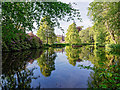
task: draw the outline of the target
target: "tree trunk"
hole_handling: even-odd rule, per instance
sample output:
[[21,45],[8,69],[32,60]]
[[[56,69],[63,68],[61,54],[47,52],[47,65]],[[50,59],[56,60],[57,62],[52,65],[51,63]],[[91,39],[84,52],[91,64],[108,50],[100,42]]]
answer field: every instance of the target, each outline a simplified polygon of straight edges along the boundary
[[48,36],[47,38],[47,45],[48,43]]
[[48,29],[46,29],[47,41],[47,45],[48,43]]
[[113,40],[115,44],[117,43],[115,39],[115,37],[113,31],[111,30],[110,29],[107,22],[106,20],[105,25],[110,35],[112,40]]
[[110,61],[108,65],[108,66],[113,65],[113,62],[115,58],[115,56],[113,56]]

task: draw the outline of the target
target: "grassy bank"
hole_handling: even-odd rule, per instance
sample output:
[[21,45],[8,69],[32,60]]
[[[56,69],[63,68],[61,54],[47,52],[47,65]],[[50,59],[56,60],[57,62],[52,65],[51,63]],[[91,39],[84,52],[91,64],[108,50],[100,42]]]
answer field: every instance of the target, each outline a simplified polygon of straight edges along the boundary
[[57,43],[55,44],[51,44],[53,45],[47,44],[43,44],[43,48],[47,48],[51,47],[55,48],[59,48],[71,45],[76,46],[83,46],[88,45],[92,45],[94,44],[85,43],[79,44],[75,44],[63,43]]
[[74,45],[78,46],[81,45],[92,45],[94,44],[86,43],[82,43],[78,44],[71,44]]
[[51,44],[53,45],[47,44],[43,44],[42,46],[43,48],[47,48],[51,47],[55,48],[58,47],[56,48],[64,47],[68,45],[69,45],[71,44],[62,43],[58,43],[56,44]]

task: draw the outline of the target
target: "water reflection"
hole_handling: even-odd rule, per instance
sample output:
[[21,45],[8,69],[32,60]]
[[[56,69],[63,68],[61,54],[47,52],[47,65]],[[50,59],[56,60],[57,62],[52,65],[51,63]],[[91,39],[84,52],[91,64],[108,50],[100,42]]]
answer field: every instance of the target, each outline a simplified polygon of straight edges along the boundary
[[[80,47],[75,48],[74,46],[74,48],[71,46],[66,46],[65,52],[66,50],[66,56],[69,58],[66,58],[70,61],[68,62],[74,66],[76,65],[76,62],[80,62],[84,60],[89,60],[87,59],[92,58],[94,57],[93,53],[94,47],[92,46],[85,46],[78,48]],[[90,56],[91,56],[92,57],[90,57]]]
[[65,52],[66,50],[66,56],[68,56],[68,58],[66,59],[68,59],[70,64],[74,66],[76,65],[76,62],[78,62],[82,61],[79,56],[80,52],[80,48],[74,48],[71,46],[66,46]]
[[[67,46],[64,48],[51,48],[44,50],[34,50],[21,52],[11,53],[3,53],[2,58],[2,88],[6,89],[7,88],[42,88],[62,88],[60,87],[67,88],[97,88],[106,87],[110,86],[119,87],[120,79],[120,55],[118,54],[113,54],[109,52],[105,51],[105,48],[95,48],[92,46],[84,46],[77,48],[71,46]],[[88,67],[91,66],[92,64],[92,67]]]
[[53,48],[50,48],[46,50],[42,53],[41,58],[40,56],[37,60],[39,67],[40,65],[40,70],[42,74],[46,77],[50,76],[52,71],[55,70],[55,62],[54,62],[56,57],[56,53],[55,53]]
[[39,56],[43,53],[42,52],[41,50],[33,50],[32,52],[30,51],[19,52],[11,53],[3,53],[2,60],[2,87],[3,89],[14,88],[28,88],[32,87],[30,85],[32,79],[36,79],[39,77],[34,77],[33,75],[33,71],[35,68],[30,69],[32,70],[26,69],[26,65],[30,62],[31,64],[31,60],[33,60],[39,57],[41,57]]
[[[92,62],[93,65],[94,63],[94,67],[89,67],[88,65],[88,67],[81,65],[80,65],[81,67],[89,69],[94,70],[94,72],[92,72],[91,71],[90,76],[88,80],[88,87],[91,88],[109,88],[118,89],[120,86],[120,77],[119,79],[120,75],[120,58],[119,54],[114,55],[109,52],[105,51],[105,48],[95,48],[92,54],[90,49],[89,51],[90,47],[88,50],[87,46],[83,51],[82,49],[83,47],[80,49],[82,50],[82,53],[81,53],[82,55],[79,56],[81,56],[83,55],[84,52],[84,56],[83,58],[81,57],[82,58],[80,59],[84,59],[88,60]],[[87,49],[87,53],[85,53],[86,51]]]
[[90,61],[94,61],[94,65],[95,65],[93,69],[91,70],[94,70],[94,74],[93,72],[91,73],[90,74],[91,77],[90,77],[92,80],[89,79],[88,83],[89,87],[96,88],[109,88],[116,89],[120,88],[120,56],[116,55],[118,56],[108,53],[107,51],[106,53],[104,49],[100,50],[102,49],[96,49],[95,51],[96,53],[94,54],[96,54],[93,60]]

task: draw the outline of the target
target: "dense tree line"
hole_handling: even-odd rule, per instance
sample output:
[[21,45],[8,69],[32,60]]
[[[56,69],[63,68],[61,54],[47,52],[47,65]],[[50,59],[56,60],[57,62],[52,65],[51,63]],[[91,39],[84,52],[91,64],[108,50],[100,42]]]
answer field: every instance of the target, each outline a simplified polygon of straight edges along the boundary
[[120,15],[119,6],[120,2],[98,2],[94,1],[90,3],[88,9],[88,15],[93,22],[93,26],[87,28],[80,31],[79,30],[79,35],[76,33],[78,33],[76,28],[75,24],[73,24],[69,26],[67,31],[69,31],[66,34],[66,43],[76,44],[74,43],[80,44],[84,43],[93,44],[97,46],[108,46],[114,48],[116,52],[116,49],[120,48],[120,22],[119,13]]

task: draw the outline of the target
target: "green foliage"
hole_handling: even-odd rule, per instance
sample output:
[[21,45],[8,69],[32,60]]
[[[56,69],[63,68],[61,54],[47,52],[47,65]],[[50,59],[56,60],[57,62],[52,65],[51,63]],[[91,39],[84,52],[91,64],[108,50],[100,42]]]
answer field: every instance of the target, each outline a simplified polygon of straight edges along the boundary
[[79,38],[80,36],[81,43],[93,43],[94,41],[94,34],[91,29],[91,27],[86,28],[85,30],[81,30],[79,33]]
[[72,48],[72,46],[66,46],[65,52],[66,50],[66,56],[69,56],[66,58],[70,61],[68,62],[74,66],[76,65],[76,61],[77,61],[81,60],[79,56],[80,50],[79,48]]
[[120,50],[120,44],[110,44],[112,45],[108,46],[114,50]]
[[[77,66],[81,68],[93,70],[94,71],[90,73],[90,76],[88,80],[88,84],[89,88],[104,88],[119,89],[120,87],[119,85],[120,81],[120,60],[119,62],[120,55],[113,55],[105,51],[105,48],[99,48],[91,49],[86,47],[85,49],[85,47],[81,47],[81,51],[80,55],[79,55],[81,59],[92,61],[90,62],[95,65],[93,66],[79,65]],[[92,51],[94,52],[91,52]]]
[[117,65],[110,65],[109,68],[105,69],[94,67],[80,65],[78,66],[81,67],[85,69],[86,67],[86,69],[90,69],[94,71],[94,73],[91,73],[91,75],[92,81],[90,82],[89,80],[89,88],[107,88],[116,89],[120,89],[120,83],[119,85],[120,81],[119,83],[120,79],[120,68],[119,70],[120,67]]
[[45,16],[47,17],[44,17],[41,21],[39,29],[37,32],[37,36],[43,41],[43,43],[49,44],[53,44],[56,40],[56,36],[54,32],[54,26],[52,25],[54,25],[51,21],[50,17],[49,16]]
[[106,46],[106,50],[110,52],[108,53],[111,53],[116,55],[120,55],[119,51],[120,53],[120,44],[107,44]]
[[79,34],[77,28],[76,29],[76,24],[74,23],[72,24],[68,27],[65,39],[66,43],[75,44],[77,44],[81,42],[79,38]]
[[32,37],[31,41],[30,39],[31,48],[40,48],[42,45],[42,43],[40,39],[34,36],[35,37]]
[[23,50],[33,48],[40,48],[42,45],[42,43],[40,39],[34,36],[35,37],[31,37],[26,34],[21,34],[17,33],[16,37],[13,39],[12,39],[10,44],[6,43],[3,41],[2,46],[3,51],[13,50],[14,51]]
[[119,40],[120,32],[119,27],[120,29],[120,24],[119,24],[120,22],[118,16],[119,18],[119,12],[118,7],[120,2],[94,2],[96,1],[92,2],[88,5],[90,5],[88,8],[89,11],[88,14],[94,22],[95,30],[98,30],[98,33],[95,34],[100,36],[98,36],[98,40],[95,41],[100,41],[97,43],[101,43],[100,44],[106,40],[107,38],[107,44],[109,40],[111,44],[112,43],[116,43],[115,44],[120,42]]
[[[63,20],[66,15],[68,15],[68,19],[71,20],[75,17],[72,16],[78,17],[79,20],[80,16],[80,12],[77,10],[72,8],[71,4],[68,4],[60,2],[32,2],[33,3],[29,2],[2,2],[2,12],[3,20],[3,24],[2,24],[5,29],[6,29],[10,27],[11,27],[13,31],[13,28],[21,29],[22,30],[21,26],[22,27],[23,27],[28,30],[32,30],[34,21],[33,21],[34,19],[37,23],[39,27],[39,20],[41,19],[41,15],[43,17],[47,15],[51,17],[53,22],[57,24],[55,25],[58,25],[58,19],[59,19]],[[5,27],[4,25],[8,26],[9,27]],[[9,25],[13,25],[14,27],[12,28],[12,26]],[[70,18],[71,17],[73,18]]]
[[[11,46],[11,40],[17,39],[15,38],[17,37],[16,33],[20,33],[25,34],[26,31],[30,31],[35,28],[33,25],[34,22],[37,22],[37,26],[40,27],[39,22],[41,19],[41,17],[48,16],[51,18],[53,23],[54,23],[54,26],[56,26],[60,27],[60,23],[58,22],[59,18],[60,20],[64,20],[64,17],[67,16],[68,16],[67,21],[71,20],[75,17],[72,16],[78,17],[76,18],[80,19],[80,12],[77,10],[72,8],[71,4],[68,4],[60,2],[29,2],[2,2],[2,41],[4,41],[4,45],[6,45],[5,47],[9,49],[9,46]],[[48,22],[50,21],[47,18]],[[52,41],[49,43],[53,43]]]
[[45,50],[41,56],[41,58],[40,56],[37,60],[39,67],[40,65],[40,70],[42,74],[46,77],[50,76],[52,71],[55,70],[54,59],[55,61],[56,55],[53,48],[48,48],[50,49]]
[[60,42],[62,39],[62,37],[57,37],[57,43],[61,43]]
[[26,64],[31,63],[36,59],[39,58],[42,52],[41,50],[31,50],[33,51],[25,50],[27,51],[17,52],[12,52],[6,53],[2,53],[2,65],[3,65],[2,67],[3,71],[2,69],[1,82],[2,80],[1,88],[6,89],[10,89],[10,88],[14,89],[21,88],[31,88],[31,82],[34,78],[35,79],[39,78],[39,76],[35,77],[37,76],[33,76],[33,75],[35,68],[30,69],[26,68]]
[[93,26],[95,28],[94,31],[94,40],[95,40],[94,44],[98,46],[104,46],[106,44],[110,43],[109,37],[110,38],[108,34],[104,25],[101,24],[103,23],[99,24],[101,25]]

